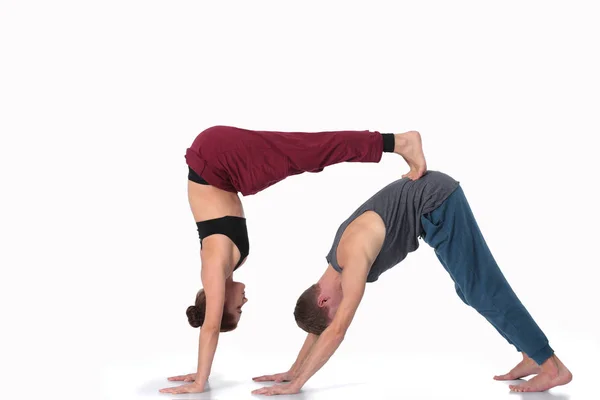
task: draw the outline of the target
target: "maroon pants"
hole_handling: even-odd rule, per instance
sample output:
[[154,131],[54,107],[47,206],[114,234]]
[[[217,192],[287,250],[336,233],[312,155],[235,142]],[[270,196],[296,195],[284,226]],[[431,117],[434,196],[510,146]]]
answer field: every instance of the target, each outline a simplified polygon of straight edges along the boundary
[[214,126],[200,133],[186,153],[186,161],[190,168],[205,179],[210,184],[223,190],[250,195],[257,193],[289,176],[309,172],[320,172],[327,166],[343,162],[379,162],[383,152],[383,139],[381,133],[368,131],[342,131],[306,133],[294,132],[254,131],[224,126]]

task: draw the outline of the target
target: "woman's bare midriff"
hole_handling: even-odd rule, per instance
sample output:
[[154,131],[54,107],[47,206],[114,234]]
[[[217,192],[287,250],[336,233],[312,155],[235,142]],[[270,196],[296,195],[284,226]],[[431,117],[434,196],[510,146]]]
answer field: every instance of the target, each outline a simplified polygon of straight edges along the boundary
[[241,201],[237,193],[225,191],[210,185],[202,185],[188,180],[188,196],[190,205],[195,221],[199,222],[211,219],[220,218],[226,216],[231,216],[244,217],[244,213]]

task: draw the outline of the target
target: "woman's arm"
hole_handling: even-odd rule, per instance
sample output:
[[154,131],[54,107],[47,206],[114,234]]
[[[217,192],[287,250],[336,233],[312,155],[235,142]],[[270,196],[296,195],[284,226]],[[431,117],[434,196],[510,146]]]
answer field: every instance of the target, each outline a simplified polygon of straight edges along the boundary
[[174,394],[203,392],[210,373],[218,342],[225,298],[225,285],[226,277],[225,273],[227,266],[222,262],[214,262],[215,258],[211,259],[203,254],[201,278],[206,297],[206,303],[205,320],[200,330],[198,356],[198,363],[197,372],[193,383],[175,387],[161,389],[160,392]]
[[215,265],[203,265],[202,274],[202,281],[206,297],[206,308],[205,319],[200,331],[197,375],[196,382],[204,386],[210,374],[212,365],[218,342],[225,298],[225,283],[226,279],[223,266]]

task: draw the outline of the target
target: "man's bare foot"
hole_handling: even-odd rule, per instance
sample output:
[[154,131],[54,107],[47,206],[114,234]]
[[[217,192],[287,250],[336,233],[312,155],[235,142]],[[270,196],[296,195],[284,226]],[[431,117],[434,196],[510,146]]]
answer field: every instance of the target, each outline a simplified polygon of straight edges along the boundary
[[514,392],[538,392],[545,391],[554,387],[567,384],[572,380],[572,374],[560,360],[554,355],[553,355],[541,365],[541,372],[533,378],[525,382],[518,385],[510,385],[510,390]]
[[509,380],[515,380],[534,374],[538,374],[541,372],[541,368],[534,360],[530,358],[523,352],[523,360],[508,373],[507,374],[494,376],[494,380],[502,381]]
[[416,131],[411,131],[399,134],[395,134],[395,147],[394,152],[402,156],[409,166],[411,170],[406,174],[402,175],[403,178],[407,177],[412,180],[417,180],[426,172],[427,168],[422,146],[421,135]]

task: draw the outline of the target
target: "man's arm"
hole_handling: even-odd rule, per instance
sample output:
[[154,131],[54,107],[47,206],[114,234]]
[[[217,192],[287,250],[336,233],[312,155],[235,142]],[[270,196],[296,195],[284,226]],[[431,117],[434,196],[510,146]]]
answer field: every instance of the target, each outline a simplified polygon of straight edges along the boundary
[[[345,267],[342,273],[342,286],[343,298],[337,311],[331,323],[320,336],[311,352],[304,363],[301,367],[296,378],[292,382],[300,389],[329,359],[334,353],[342,342],[349,327],[353,319],[364,293],[368,271],[368,267],[362,267],[367,262],[365,258],[362,262],[358,261],[362,265],[354,267],[350,264]],[[353,264],[357,262],[355,259]]]
[[306,338],[302,347],[298,355],[296,360],[290,369],[286,372],[278,374],[270,375],[266,375],[258,377],[252,378],[256,382],[274,381],[277,382],[285,382],[293,380],[296,377],[299,370],[302,365],[319,337],[318,335],[311,334],[309,333]]
[[346,265],[342,273],[342,284],[343,298],[332,322],[319,337],[294,379],[289,384],[262,388],[254,391],[253,394],[285,394],[298,393],[304,384],[327,362],[337,349],[343,340],[363,296],[370,264],[369,258],[365,256],[356,258]]

